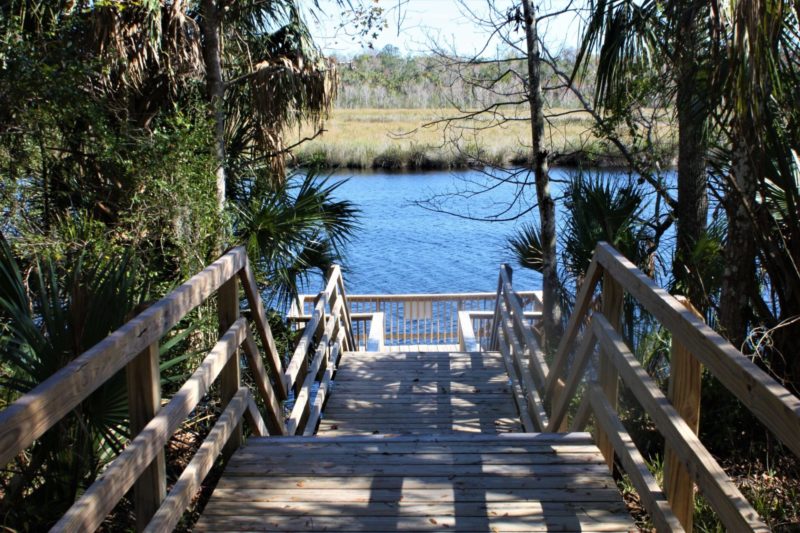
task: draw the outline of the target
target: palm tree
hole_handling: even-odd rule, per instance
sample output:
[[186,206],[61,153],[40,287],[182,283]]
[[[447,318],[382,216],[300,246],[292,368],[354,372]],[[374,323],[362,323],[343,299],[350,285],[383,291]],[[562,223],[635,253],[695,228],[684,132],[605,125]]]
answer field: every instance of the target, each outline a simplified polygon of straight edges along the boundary
[[290,302],[297,299],[301,286],[307,282],[312,273],[324,274],[333,263],[343,260],[343,249],[358,227],[358,210],[350,201],[336,199],[335,194],[344,181],[332,182],[309,173],[305,175],[294,175],[280,183],[254,184],[251,193],[239,198],[234,225],[234,238],[246,245],[249,255],[254,261],[259,281],[269,301],[285,309]]
[[285,171],[283,163],[286,152],[282,139],[285,129],[300,122],[311,121],[321,130],[321,118],[329,111],[335,96],[337,77],[334,63],[324,58],[314,43],[299,13],[299,7],[294,0],[264,2],[253,0],[234,2],[219,0],[202,0],[198,13],[206,75],[207,94],[215,125],[215,150],[218,161],[217,178],[217,195],[221,211],[224,207],[227,187],[237,176],[228,170],[245,165],[267,163],[273,180],[282,181]]
[[[678,176],[678,197],[676,206],[677,234],[673,271],[677,286],[699,307],[708,306],[708,297],[697,280],[702,266],[691,263],[692,251],[706,230],[708,213],[708,180],[706,171],[711,110],[717,105],[711,89],[714,55],[718,40],[717,28],[710,25],[710,3],[705,0],[677,0],[665,3],[654,0],[600,0],[594,4],[578,56],[576,69],[587,67],[593,52],[598,52],[596,99],[598,106],[616,113],[625,113],[620,103],[626,103],[631,93],[642,92],[642,80],[649,78],[656,86],[645,88],[669,97],[674,96],[679,131]],[[653,81],[653,72],[663,76]]]
[[[725,47],[716,72],[720,92],[727,98],[716,114],[723,134],[721,155],[715,168],[725,179],[725,202],[729,223],[725,262],[729,265],[724,276],[720,307],[720,326],[732,341],[741,346],[750,340],[753,347],[770,346],[770,352],[761,354],[776,375],[787,380],[800,392],[800,357],[791,355],[800,332],[800,246],[800,132],[797,102],[800,97],[800,74],[796,66],[800,60],[800,11],[797,4],[781,0],[769,0],[764,2],[732,1],[717,13],[718,25],[726,24]],[[761,269],[767,278],[758,284],[757,273]]]

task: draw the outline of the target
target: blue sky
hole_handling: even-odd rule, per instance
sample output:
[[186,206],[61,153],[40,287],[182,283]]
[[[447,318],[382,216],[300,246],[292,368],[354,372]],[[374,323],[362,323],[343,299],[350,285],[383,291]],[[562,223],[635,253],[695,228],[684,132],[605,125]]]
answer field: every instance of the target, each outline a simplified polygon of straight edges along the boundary
[[[388,44],[398,47],[403,55],[423,53],[432,48],[435,44],[463,55],[471,55],[483,51],[483,56],[493,56],[508,46],[497,38],[492,38],[489,30],[480,26],[474,16],[487,20],[500,18],[509,6],[518,4],[518,0],[493,0],[497,8],[494,12],[488,8],[487,0],[379,0],[378,5],[385,10],[388,26],[373,43],[378,51]],[[347,35],[347,31],[340,28],[343,21],[340,8],[334,0],[318,0],[323,11],[318,20],[310,16],[306,17],[316,40],[327,54],[351,55],[365,50],[363,40]],[[562,46],[575,47],[580,30],[580,24],[574,13],[549,19],[540,27],[552,51]],[[546,0],[537,2],[542,13],[563,9],[570,0]],[[365,4],[371,4],[374,0],[360,0]],[[521,38],[524,34],[520,31],[516,35]]]

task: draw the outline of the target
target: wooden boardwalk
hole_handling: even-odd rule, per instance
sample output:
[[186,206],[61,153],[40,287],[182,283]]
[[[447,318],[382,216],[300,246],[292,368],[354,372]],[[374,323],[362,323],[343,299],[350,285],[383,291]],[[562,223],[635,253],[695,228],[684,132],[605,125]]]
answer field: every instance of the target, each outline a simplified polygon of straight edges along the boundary
[[409,352],[402,353],[379,353],[361,352],[344,354],[336,376],[334,392],[327,405],[318,432],[322,436],[362,434],[426,434],[458,431],[492,433],[518,432],[522,430],[508,382],[508,378],[502,358],[495,352],[474,353],[454,352]]
[[344,353],[317,437],[252,438],[233,456],[194,530],[199,531],[492,531],[627,531],[634,527],[599,451],[588,433],[522,433],[503,360],[497,353],[431,352]]
[[[800,457],[800,401],[702,321],[690,305],[668,294],[607,243],[599,243],[553,360],[547,362],[531,323],[538,315],[512,287],[510,268],[501,266],[496,294],[354,296],[367,307],[354,310],[345,291],[340,266],[332,266],[309,314],[293,318],[305,326],[288,359],[276,346],[245,247],[235,247],[0,412],[0,460],[9,465],[103,385],[124,370],[126,376],[131,440],[51,528],[54,533],[98,530],[126,494],[132,494],[137,531],[168,532],[193,517],[185,514],[220,455],[228,464],[195,529],[199,531],[622,531],[634,528],[606,465],[621,465],[657,531],[683,531],[691,526],[695,489],[706,498],[727,531],[769,531],[767,525],[697,435],[703,367],[714,376],[795,455]],[[163,403],[159,367],[160,347],[183,318],[214,297],[221,336],[180,388]],[[632,297],[672,334],[672,371],[668,396],[641,365],[616,328],[625,295]],[[224,406],[208,435],[170,488],[164,448],[210,392]],[[665,482],[657,482],[619,417],[619,384],[634,396],[665,440]],[[464,350],[489,346],[501,352],[461,352],[448,345],[409,345],[376,353],[359,350],[384,346],[388,325],[389,341],[432,342],[457,338]],[[595,353],[600,357],[596,381],[586,370]],[[602,280],[602,307],[598,311],[594,294]],[[568,421],[574,433],[555,433]],[[595,436],[582,432],[591,418]],[[252,435],[244,446],[243,421]],[[240,316],[244,297],[251,312]],[[242,381],[242,366],[250,377]]]

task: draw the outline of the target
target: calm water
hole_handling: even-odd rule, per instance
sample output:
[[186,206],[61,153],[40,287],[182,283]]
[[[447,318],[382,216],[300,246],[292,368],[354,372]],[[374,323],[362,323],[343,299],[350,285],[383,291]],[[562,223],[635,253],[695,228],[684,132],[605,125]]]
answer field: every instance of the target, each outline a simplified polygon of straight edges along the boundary
[[[508,209],[503,218],[520,213],[535,193],[532,186],[526,188],[523,194],[524,206],[508,206],[520,189],[513,183],[498,184],[478,171],[407,173],[359,173],[344,171],[333,178],[349,180],[338,189],[338,195],[356,203],[362,210],[362,228],[348,248],[345,278],[349,293],[385,293],[392,294],[416,292],[426,293],[495,291],[499,265],[506,261],[514,267],[514,286],[519,290],[537,290],[541,288],[541,277],[535,272],[517,267],[513,257],[506,245],[506,239],[522,222],[535,220],[536,213],[525,213],[521,219],[495,222],[472,220],[426,210],[415,202],[438,197],[445,208],[465,216],[479,217],[495,215]],[[488,183],[495,185],[494,189],[484,194],[469,197],[469,191],[481,188]],[[557,181],[567,179],[569,170],[552,170],[552,178]],[[563,185],[554,183],[554,194],[558,195]]]

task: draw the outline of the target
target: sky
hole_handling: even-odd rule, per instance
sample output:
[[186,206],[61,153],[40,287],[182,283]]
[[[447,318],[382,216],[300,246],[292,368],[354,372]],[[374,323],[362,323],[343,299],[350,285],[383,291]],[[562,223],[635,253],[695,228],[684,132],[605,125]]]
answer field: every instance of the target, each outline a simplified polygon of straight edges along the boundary
[[[495,10],[489,9],[487,0],[377,0],[350,0],[356,3],[360,1],[365,5],[377,5],[383,8],[387,26],[372,43],[374,49],[380,50],[389,45],[397,47],[402,55],[426,53],[436,46],[464,56],[477,55],[493,57],[508,47],[501,39],[491,36],[491,31],[475,18],[486,22],[504,18],[506,9],[510,6],[519,4],[518,0],[494,0]],[[315,40],[327,55],[351,56],[369,49],[367,40],[352,36],[352,27],[342,15],[342,8],[333,0],[319,0],[321,11],[316,17],[307,12],[305,16]],[[580,22],[574,13],[544,19],[540,25],[540,31],[552,53],[563,47],[574,48],[577,44],[581,28]],[[570,0],[545,0],[536,2],[543,14],[563,9]],[[511,35],[521,39],[525,36],[521,30]]]

